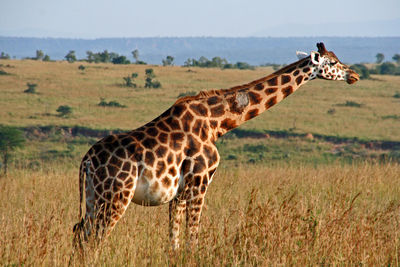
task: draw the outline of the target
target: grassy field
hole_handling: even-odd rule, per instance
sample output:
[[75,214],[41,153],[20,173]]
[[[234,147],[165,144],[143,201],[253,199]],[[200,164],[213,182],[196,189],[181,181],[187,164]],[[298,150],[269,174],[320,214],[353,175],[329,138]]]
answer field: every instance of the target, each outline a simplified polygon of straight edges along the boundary
[[[180,93],[210,89],[226,88],[246,83],[271,73],[271,68],[258,68],[254,70],[228,70],[195,68],[169,67],[130,65],[97,64],[57,62],[39,62],[30,60],[14,61],[1,60],[3,70],[12,75],[0,75],[0,86],[1,98],[0,123],[17,126],[38,125],[81,125],[101,129],[112,129],[116,128],[128,130],[136,128],[156,117],[174,103]],[[400,89],[400,76],[376,76],[374,80],[363,80],[351,86],[343,82],[335,82],[318,80],[308,83],[292,96],[275,107],[243,125],[244,129],[277,130],[286,130],[292,128],[299,132],[352,137],[356,136],[364,139],[397,140],[400,135],[400,116],[399,111],[400,99],[393,97]],[[162,83],[163,89],[143,89],[145,68],[153,68],[158,80]],[[137,82],[139,88],[135,89],[124,87],[122,78],[134,72],[140,73]],[[57,117],[56,108],[61,105],[70,105],[73,109],[73,115],[68,118]],[[126,108],[98,107],[101,97],[108,101],[116,101],[127,106]],[[38,84],[37,88],[38,94],[33,95],[24,93],[27,82]],[[83,72],[77,68],[80,64],[87,66]],[[352,103],[361,104],[360,108]]]
[[[232,135],[218,143],[222,161],[206,197],[206,207],[202,216],[199,249],[191,251],[182,250],[175,254],[169,251],[168,234],[168,206],[154,207],[131,206],[110,237],[98,252],[89,249],[85,264],[72,251],[72,226],[77,222],[79,198],[77,174],[81,156],[97,138],[88,136],[72,136],[56,126],[83,126],[94,129],[134,129],[152,119],[171,105],[180,93],[216,88],[225,88],[244,83],[271,73],[271,68],[258,68],[254,70],[226,70],[172,67],[53,62],[40,62],[29,60],[0,60],[0,69],[10,74],[0,76],[0,123],[25,128],[32,126],[54,126],[50,132],[26,131],[27,142],[25,147],[16,151],[9,174],[0,178],[0,264],[7,266],[31,265],[58,266],[68,265],[145,266],[276,265],[335,265],[400,266],[400,152],[398,147],[382,149],[368,146],[369,142],[400,141],[400,98],[393,97],[400,91],[400,76],[374,76],[372,80],[363,80],[351,86],[343,82],[311,81],[292,96],[267,112],[240,127],[251,132],[279,131],[289,134],[289,138],[255,138]],[[163,89],[144,89],[144,73],[146,68],[153,68]],[[334,142],[301,135],[308,133],[319,136],[355,137],[366,142]],[[138,72],[137,89],[123,87],[123,77]],[[57,115],[56,108],[61,105],[70,105],[73,109],[72,115],[64,118]],[[124,104],[126,108],[99,107],[100,98]],[[23,94],[28,82],[37,84],[37,94]],[[82,71],[77,68],[82,64],[87,68]]]

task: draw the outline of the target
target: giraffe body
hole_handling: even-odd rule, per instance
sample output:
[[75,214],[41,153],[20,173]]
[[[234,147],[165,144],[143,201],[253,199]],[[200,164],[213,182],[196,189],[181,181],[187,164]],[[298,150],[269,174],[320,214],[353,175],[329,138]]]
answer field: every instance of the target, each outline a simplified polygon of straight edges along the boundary
[[[124,213],[130,202],[142,205],[158,206],[169,202],[170,223],[169,221],[170,237],[174,249],[178,248],[179,231],[185,213],[190,243],[196,243],[202,207],[207,189],[212,180],[220,159],[215,143],[218,138],[230,130],[255,117],[291,94],[306,82],[315,78],[334,80],[346,80],[349,84],[358,81],[358,75],[340,62],[332,52],[327,51],[321,42],[316,52],[268,76],[245,85],[225,89],[200,92],[197,96],[181,98],[170,108],[154,120],[135,130],[125,133],[107,136],[92,146],[83,158],[81,165],[79,182],[81,205],[81,222],[75,225],[74,230],[79,241],[81,231],[86,239],[95,232],[97,238],[102,238],[109,233]],[[83,195],[85,195],[85,211],[83,211]]]

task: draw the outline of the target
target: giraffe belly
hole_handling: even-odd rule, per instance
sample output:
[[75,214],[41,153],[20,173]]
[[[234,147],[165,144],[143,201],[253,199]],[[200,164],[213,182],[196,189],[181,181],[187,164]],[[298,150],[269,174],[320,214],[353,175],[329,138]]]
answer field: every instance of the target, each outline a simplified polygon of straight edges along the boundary
[[175,198],[178,192],[178,182],[180,177],[178,176],[170,178],[171,183],[169,187],[166,187],[160,180],[162,179],[156,179],[152,177],[150,178],[143,176],[138,179],[132,200],[134,203],[145,206],[157,206],[168,202]]

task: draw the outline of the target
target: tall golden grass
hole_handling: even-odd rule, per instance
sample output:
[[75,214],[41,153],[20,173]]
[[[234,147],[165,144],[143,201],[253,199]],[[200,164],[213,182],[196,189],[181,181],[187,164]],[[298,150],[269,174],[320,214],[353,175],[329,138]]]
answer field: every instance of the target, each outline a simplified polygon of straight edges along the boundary
[[0,180],[0,264],[7,266],[36,266],[91,265],[118,266],[124,265],[137,266],[210,266],[241,265],[245,266],[294,265],[298,266],[313,265],[337,265],[398,266],[400,253],[400,164],[383,164],[363,163],[356,165],[339,165],[314,167],[308,166],[292,167],[288,165],[268,167],[254,165],[231,168],[222,165],[209,189],[201,222],[200,242],[198,248],[185,248],[185,240],[182,234],[182,249],[174,253],[170,251],[168,239],[168,207],[143,207],[132,204],[106,242],[98,250],[86,249],[85,262],[72,251],[72,227],[78,220],[77,168],[70,168],[63,164],[48,166],[42,170],[16,170]]

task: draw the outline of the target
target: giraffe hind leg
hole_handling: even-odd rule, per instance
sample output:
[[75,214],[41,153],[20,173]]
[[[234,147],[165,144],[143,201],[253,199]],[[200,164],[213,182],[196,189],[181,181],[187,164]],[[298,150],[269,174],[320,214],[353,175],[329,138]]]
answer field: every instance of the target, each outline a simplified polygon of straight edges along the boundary
[[186,209],[186,200],[183,199],[183,200],[176,198],[169,203],[169,234],[172,247],[173,250],[177,250],[179,247],[179,238],[180,228],[182,223],[182,219]]
[[106,203],[102,198],[98,203],[97,207],[95,210],[95,214],[93,222],[91,226],[91,233],[95,242],[99,244],[108,237],[113,229],[117,223],[121,218],[125,212],[130,201],[121,198],[122,193],[114,193],[111,200],[108,200]]

